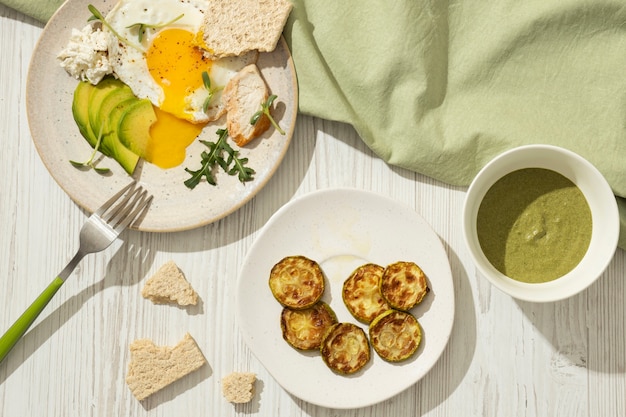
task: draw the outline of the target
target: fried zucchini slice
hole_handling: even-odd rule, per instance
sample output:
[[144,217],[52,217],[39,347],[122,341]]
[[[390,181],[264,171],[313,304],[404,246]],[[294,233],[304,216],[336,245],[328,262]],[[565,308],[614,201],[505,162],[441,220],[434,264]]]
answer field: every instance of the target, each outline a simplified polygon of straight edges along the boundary
[[278,302],[285,307],[296,309],[302,309],[310,307],[320,300],[325,288],[324,276],[318,263],[303,256],[290,256],[284,258],[274,265],[270,273],[269,284],[272,293]]
[[342,322],[334,325],[329,329],[322,342],[320,350],[321,354],[323,360],[330,369],[340,374],[351,374],[356,372],[365,366],[370,361],[370,345],[364,330],[358,326],[352,323]]
[[354,270],[344,283],[342,290],[342,296],[344,303],[351,314],[358,320],[368,324],[376,317],[390,308],[380,292],[379,285],[384,269],[382,266],[370,263],[361,266]]
[[408,311],[422,301],[425,296],[430,290],[425,275],[419,266],[412,262],[405,262],[401,261],[388,265],[382,275],[380,282],[380,288],[381,294],[390,306],[394,309]]
[[397,362],[405,360],[412,356],[417,350],[420,344],[422,336],[421,328],[417,320],[414,316],[407,312],[396,310],[388,310],[377,317],[373,320],[369,328],[369,336],[371,344],[374,349],[381,358],[390,362]]
[[293,347],[299,350],[315,350],[320,349],[323,337],[331,326],[338,322],[336,315],[330,306],[323,301],[319,301],[311,307],[305,309],[297,310],[290,309],[286,307],[282,311],[280,320],[283,339]]

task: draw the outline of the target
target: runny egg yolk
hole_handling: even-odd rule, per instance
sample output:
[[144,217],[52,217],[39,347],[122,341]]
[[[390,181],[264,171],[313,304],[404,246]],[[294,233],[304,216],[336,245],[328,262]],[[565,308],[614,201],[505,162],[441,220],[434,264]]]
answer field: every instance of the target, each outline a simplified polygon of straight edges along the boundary
[[195,124],[187,121],[185,98],[191,93],[199,88],[203,88],[202,71],[210,71],[211,61],[203,58],[202,53],[193,45],[194,35],[190,32],[179,29],[168,29],[160,32],[155,38],[146,54],[146,59],[149,71],[157,84],[163,89],[164,99],[159,108],[153,107],[158,120],[151,126],[150,133],[151,139],[146,157],[148,161],[164,169],[180,165],[185,159],[186,148],[190,145],[201,132],[205,124]]
[[179,165],[184,161],[186,154],[186,149],[195,139],[201,132],[204,126],[203,124],[195,124],[178,118],[154,106],[157,121],[150,127],[150,141],[145,159],[150,162],[164,169],[175,167]]
[[204,58],[202,53],[194,44],[195,35],[187,30],[179,29],[167,29],[159,32],[152,42],[146,54],[146,60],[149,72],[157,84],[163,89],[164,99],[160,106],[161,109],[183,119],[190,118],[185,112],[187,105],[184,100],[200,88],[204,88],[202,75],[204,71],[210,73],[211,65],[211,60]]

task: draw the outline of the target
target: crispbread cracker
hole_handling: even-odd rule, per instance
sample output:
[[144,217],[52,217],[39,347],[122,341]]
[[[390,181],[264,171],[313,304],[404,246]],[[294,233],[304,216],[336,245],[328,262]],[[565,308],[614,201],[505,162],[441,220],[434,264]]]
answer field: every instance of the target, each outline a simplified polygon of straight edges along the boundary
[[202,367],[207,362],[192,336],[188,332],[175,347],[157,346],[149,339],[142,339],[134,341],[130,346],[130,361],[126,381],[133,395],[140,401],[179,379]]
[[189,305],[196,305],[199,297],[178,267],[173,261],[168,261],[151,277],[147,280],[141,292],[142,296],[157,304],[170,304],[174,303],[182,306]]
[[254,396],[254,387],[256,380],[256,374],[252,373],[233,372],[223,378],[222,379],[222,391],[226,400],[232,403],[248,403]]
[[274,50],[293,6],[288,0],[209,0],[203,23],[203,41],[209,57],[213,59],[229,56],[238,56],[247,51],[256,50],[260,52],[270,52]]

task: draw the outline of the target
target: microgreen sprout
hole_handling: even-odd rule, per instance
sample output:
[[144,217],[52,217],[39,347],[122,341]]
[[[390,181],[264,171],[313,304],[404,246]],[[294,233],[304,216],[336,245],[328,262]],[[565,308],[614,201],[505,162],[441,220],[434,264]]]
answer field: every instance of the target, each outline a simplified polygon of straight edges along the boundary
[[71,160],[69,161],[74,167],[79,168],[90,168],[94,169],[97,173],[102,174],[106,174],[111,170],[108,168],[103,168],[97,167],[94,160],[95,160],[96,155],[99,150],[101,144],[102,138],[102,127],[101,127],[94,149],[90,157],[87,161],[83,162],[79,162]]
[[89,3],[88,10],[93,14],[88,19],[88,21],[97,21],[101,22],[103,26],[104,26],[115,36],[122,42],[128,45],[141,52],[142,52],[142,48],[139,46],[131,42],[123,36],[118,33],[106,20],[102,14],[96,7]]
[[208,95],[203,104],[203,111],[206,113],[208,110],[210,103],[213,98],[215,93],[221,89],[221,88],[218,87],[214,88],[211,87],[211,81],[209,75],[207,71],[203,71],[202,74],[203,84],[206,90],[208,91]]
[[274,101],[278,97],[275,95],[270,95],[265,103],[261,103],[261,109],[252,116],[250,120],[250,124],[255,125],[258,121],[263,115],[267,116],[271,123],[274,127],[281,135],[285,135],[285,131],[279,126],[270,113],[270,109]]
[[138,32],[138,40],[141,44],[144,35],[147,28],[156,29],[162,28],[168,26],[182,18],[185,14],[181,14],[168,22],[156,24],[141,23],[137,23],[127,26],[127,29],[137,28]]

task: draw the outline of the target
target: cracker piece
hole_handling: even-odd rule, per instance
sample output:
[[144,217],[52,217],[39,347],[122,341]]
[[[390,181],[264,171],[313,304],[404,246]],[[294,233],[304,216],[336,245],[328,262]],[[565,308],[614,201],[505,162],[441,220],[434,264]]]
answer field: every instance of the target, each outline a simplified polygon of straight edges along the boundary
[[293,5],[287,0],[209,0],[203,23],[203,44],[212,60],[228,56],[237,56],[249,51],[270,52],[274,50],[281,35]]
[[151,277],[146,282],[141,293],[143,297],[148,299],[157,304],[177,304],[182,306],[191,305],[196,305],[198,300],[198,296],[191,285],[186,279],[183,273],[173,261],[168,261]]
[[126,378],[126,382],[134,396],[141,401],[172,383],[197,370],[206,364],[206,360],[193,338],[188,332],[179,343],[173,347],[165,346],[156,346],[150,339],[139,339],[130,344],[130,361]]

